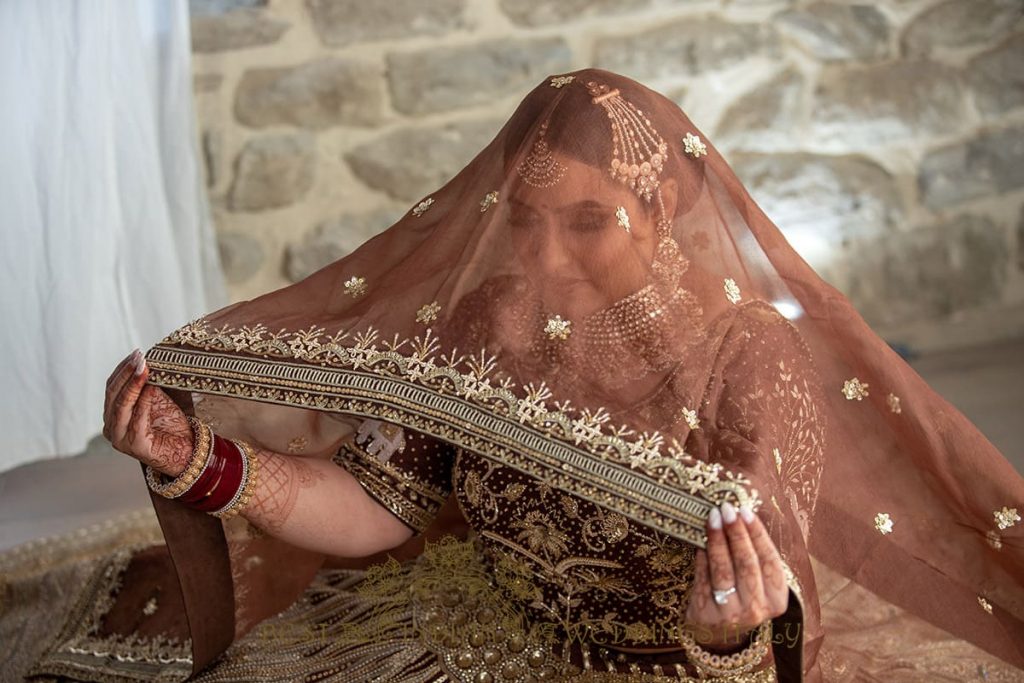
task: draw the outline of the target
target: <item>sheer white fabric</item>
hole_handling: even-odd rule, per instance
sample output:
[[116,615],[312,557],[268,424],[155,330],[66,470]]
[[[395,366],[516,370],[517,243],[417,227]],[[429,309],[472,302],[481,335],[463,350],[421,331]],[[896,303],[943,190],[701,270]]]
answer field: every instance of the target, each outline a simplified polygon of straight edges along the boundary
[[0,471],[34,460],[79,452],[101,431],[105,379],[116,363],[135,346],[145,349],[173,327],[225,302],[224,287],[198,159],[193,104],[188,8],[185,0],[80,0],[6,0],[0,3],[0,178],[0,296],[4,323],[0,328],[0,434]]

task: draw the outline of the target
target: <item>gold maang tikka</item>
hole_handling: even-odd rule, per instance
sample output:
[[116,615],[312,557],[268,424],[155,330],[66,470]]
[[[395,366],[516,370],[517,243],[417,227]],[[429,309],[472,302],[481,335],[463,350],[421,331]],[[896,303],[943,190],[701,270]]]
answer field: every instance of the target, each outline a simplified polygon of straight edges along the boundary
[[658,175],[662,171],[668,152],[668,145],[653,127],[650,120],[630,102],[622,98],[619,89],[590,80],[587,87],[593,103],[603,106],[612,124],[613,154],[610,170],[612,176],[627,185],[648,203],[659,184]]
[[527,157],[518,165],[517,170],[524,182],[531,186],[541,188],[551,187],[560,181],[567,169],[563,164],[559,162],[549,148],[546,139],[548,124],[546,120],[542,125]]

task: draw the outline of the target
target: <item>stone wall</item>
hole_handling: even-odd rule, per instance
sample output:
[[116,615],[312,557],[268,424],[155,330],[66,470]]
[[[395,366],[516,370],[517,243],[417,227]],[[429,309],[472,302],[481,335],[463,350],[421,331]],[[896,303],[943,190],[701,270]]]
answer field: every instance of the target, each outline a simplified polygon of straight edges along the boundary
[[248,298],[297,280],[354,249],[455,173],[492,137],[526,91],[548,74],[594,65],[625,73],[674,98],[724,154],[761,206],[819,272],[848,295],[874,327],[889,340],[928,350],[1024,335],[1024,0],[885,0],[873,3],[734,0],[192,0],[195,86],[209,189],[232,299]]

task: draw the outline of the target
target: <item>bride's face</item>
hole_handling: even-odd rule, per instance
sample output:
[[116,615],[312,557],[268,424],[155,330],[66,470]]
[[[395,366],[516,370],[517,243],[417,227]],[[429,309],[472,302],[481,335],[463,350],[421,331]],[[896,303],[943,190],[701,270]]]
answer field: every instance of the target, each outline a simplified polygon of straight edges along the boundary
[[[539,293],[548,312],[574,321],[598,311],[646,285],[657,241],[654,208],[607,173],[574,159],[561,158],[566,170],[560,182],[550,187],[538,188],[519,182],[508,198],[508,220],[518,258],[526,276]],[[630,226],[628,232],[621,224],[616,211],[624,207]]]

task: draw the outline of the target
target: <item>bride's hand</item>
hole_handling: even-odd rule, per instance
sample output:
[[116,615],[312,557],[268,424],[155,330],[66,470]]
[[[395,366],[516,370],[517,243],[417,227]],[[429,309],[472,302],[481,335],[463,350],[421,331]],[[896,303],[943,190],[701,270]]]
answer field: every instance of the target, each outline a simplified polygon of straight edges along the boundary
[[[712,511],[707,524],[708,549],[698,549],[695,564],[695,577],[686,614],[686,626],[699,644],[712,650],[736,649],[746,642],[746,635],[766,620],[782,615],[788,606],[788,592],[781,557],[760,519],[749,510],[741,509],[739,513],[730,503],[723,503],[720,513],[717,508]],[[723,605],[717,604],[713,596],[713,589],[726,590],[734,586],[736,590]]]
[[141,353],[136,349],[118,365],[107,380],[105,401],[103,434],[115,449],[131,456],[170,476],[176,476],[182,472],[191,456],[193,445],[192,431],[184,413],[161,388],[145,384],[148,374],[148,368]]

